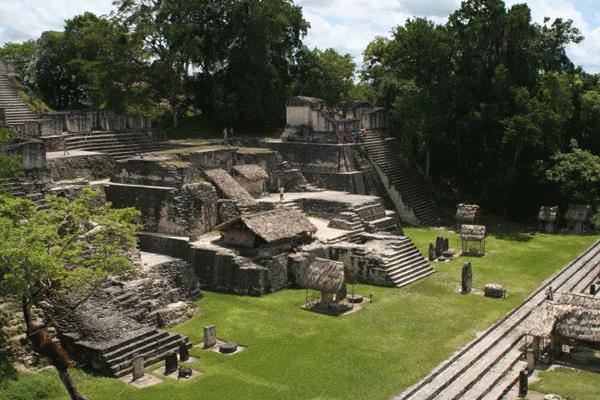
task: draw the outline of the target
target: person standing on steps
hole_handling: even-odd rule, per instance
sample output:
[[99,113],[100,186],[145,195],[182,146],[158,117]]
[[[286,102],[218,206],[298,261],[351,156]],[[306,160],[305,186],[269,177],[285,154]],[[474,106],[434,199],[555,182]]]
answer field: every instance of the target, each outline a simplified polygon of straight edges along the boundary
[[280,201],[283,201],[284,199],[284,195],[285,189],[283,185],[281,183],[279,189],[280,197]]
[[223,139],[226,140],[228,139],[228,129],[226,126],[223,130]]
[[68,146],[67,142],[64,138],[63,140],[63,155],[69,155]]

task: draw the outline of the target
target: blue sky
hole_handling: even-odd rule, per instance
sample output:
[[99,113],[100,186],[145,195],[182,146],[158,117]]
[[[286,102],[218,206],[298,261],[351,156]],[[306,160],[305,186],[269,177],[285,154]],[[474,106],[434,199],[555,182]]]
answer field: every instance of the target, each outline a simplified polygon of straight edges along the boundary
[[[361,51],[376,35],[387,36],[392,28],[414,15],[428,17],[439,22],[444,22],[449,14],[458,7],[460,0],[297,0],[296,3],[303,6],[306,19],[310,22],[312,27],[306,39],[307,46],[321,48],[332,47],[339,51],[351,54],[358,62],[361,58]],[[0,44],[10,41],[16,42],[38,37],[43,31],[61,29],[64,20],[85,11],[104,14],[111,10],[111,0],[0,0]],[[587,39],[583,43],[569,48],[569,54],[575,63],[582,66],[589,72],[600,72],[600,0],[505,0],[508,5],[525,2],[529,4],[536,22],[541,22],[544,16],[571,18]]]

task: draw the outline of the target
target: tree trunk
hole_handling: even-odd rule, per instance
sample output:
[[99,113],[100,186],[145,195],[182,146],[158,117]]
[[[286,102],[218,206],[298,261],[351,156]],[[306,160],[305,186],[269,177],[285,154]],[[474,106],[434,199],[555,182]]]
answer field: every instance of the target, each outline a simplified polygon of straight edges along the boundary
[[174,104],[171,105],[172,119],[173,123],[173,127],[176,128],[178,127],[178,119],[177,110]]
[[68,370],[69,360],[66,352],[59,343],[54,342],[47,331],[40,327],[34,327],[31,318],[31,310],[33,305],[30,299],[24,297],[22,300],[23,313],[24,321],[26,325],[27,337],[32,345],[33,350],[39,354],[49,359],[52,364],[57,370],[60,379],[70,396],[72,400],[87,400],[87,398],[80,394],[76,388],[70,375]]
[[426,150],[425,170],[425,175],[428,179],[430,176],[430,170],[431,158],[431,154],[429,149]]
[[87,400],[87,398],[81,395],[76,388],[69,373],[68,369],[63,370],[58,370],[59,376],[63,384],[67,390],[72,400]]

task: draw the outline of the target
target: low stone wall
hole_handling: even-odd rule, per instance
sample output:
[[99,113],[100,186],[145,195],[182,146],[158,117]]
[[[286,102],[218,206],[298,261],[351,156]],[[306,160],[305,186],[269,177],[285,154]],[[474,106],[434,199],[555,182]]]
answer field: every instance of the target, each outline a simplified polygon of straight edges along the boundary
[[99,154],[72,156],[48,159],[48,165],[53,181],[72,180],[79,178],[83,178],[87,180],[100,180],[110,178],[114,165],[114,161],[108,154]]
[[364,173],[360,172],[338,173],[306,172],[302,173],[313,185],[330,190],[343,191],[358,194],[369,194],[366,186]]
[[190,251],[190,262],[193,267],[202,287],[217,291],[246,295],[260,296],[270,292],[273,285],[271,285],[269,268],[260,266],[243,257],[238,256],[225,250],[221,251],[219,249],[211,248],[192,247]]
[[360,283],[367,284],[390,287],[394,286],[393,282],[389,279],[383,265],[383,260],[376,255],[365,251],[363,247],[359,245],[349,245],[342,244],[338,245],[333,245],[328,247],[329,258],[338,261],[343,262],[350,272]]
[[189,240],[184,237],[179,237],[159,234],[148,232],[140,232],[138,235],[138,245],[141,251],[166,255],[184,260],[188,260],[190,256]]

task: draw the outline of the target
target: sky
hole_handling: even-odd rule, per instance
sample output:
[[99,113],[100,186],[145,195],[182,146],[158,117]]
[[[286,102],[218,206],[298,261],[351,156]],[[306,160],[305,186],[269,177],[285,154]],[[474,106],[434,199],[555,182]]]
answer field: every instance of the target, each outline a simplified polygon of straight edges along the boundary
[[[303,7],[305,18],[312,24],[305,42],[310,47],[327,48],[331,47],[342,53],[350,53],[359,65],[362,51],[375,36],[388,36],[393,27],[404,23],[406,19],[415,16],[427,17],[437,22],[444,23],[447,19],[448,15],[458,8],[461,0],[295,0]],[[42,32],[49,30],[61,30],[64,20],[89,10],[97,14],[106,14],[112,9],[111,0],[0,0],[0,45],[9,42],[18,42],[39,37]],[[570,46],[569,55],[576,65],[582,65],[586,71],[600,73],[600,0],[505,0],[507,5],[526,2],[531,8],[534,21],[542,23],[544,17],[572,19],[585,37],[584,43]]]

